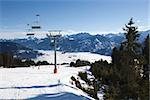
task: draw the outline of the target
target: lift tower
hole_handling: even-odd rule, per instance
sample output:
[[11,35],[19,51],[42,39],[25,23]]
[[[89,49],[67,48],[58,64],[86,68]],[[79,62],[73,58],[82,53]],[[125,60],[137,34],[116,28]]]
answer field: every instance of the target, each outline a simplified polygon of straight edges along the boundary
[[53,39],[54,47],[54,74],[57,73],[57,57],[56,53],[57,49],[56,51],[57,45],[57,40],[60,36],[61,38],[61,33],[60,35],[61,30],[50,30],[48,35],[47,33],[47,36],[51,39]]

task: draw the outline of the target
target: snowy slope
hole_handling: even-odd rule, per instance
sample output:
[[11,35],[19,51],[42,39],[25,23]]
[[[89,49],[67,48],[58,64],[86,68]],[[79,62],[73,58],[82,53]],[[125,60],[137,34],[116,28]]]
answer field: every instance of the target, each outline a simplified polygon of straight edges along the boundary
[[[108,61],[109,63],[111,62],[111,58],[110,56],[106,56],[98,54],[96,54],[88,52],[84,52],[70,53],[64,53],[57,51],[57,62],[58,64],[67,63],[73,62],[77,60],[77,59],[91,61],[89,62],[94,62],[102,59]],[[40,60],[41,61],[45,61],[43,60],[50,62],[48,63],[53,63],[54,61],[54,51],[49,51],[39,50],[39,53],[43,53],[45,55],[40,56],[36,59],[34,60],[36,61]]]
[[79,89],[77,89],[73,84],[72,86],[70,82],[69,84],[70,78],[72,75],[77,75],[79,71],[82,71],[86,69],[84,68],[73,68],[69,67],[61,66],[58,67],[58,72],[57,74],[53,74],[53,66],[40,66],[40,69],[36,68],[38,67],[32,68],[34,67],[26,68],[20,68],[8,69],[4,68],[0,69],[0,99],[41,99],[39,100],[47,99],[54,100],[52,99],[61,100],[72,100],[93,99]]
[[[85,93],[79,89],[74,86],[76,85],[72,85],[70,81],[71,81],[70,77],[72,76],[77,77],[79,71],[84,71],[88,69],[90,67],[84,66],[86,67],[80,67],[76,68],[72,67],[68,67],[69,65],[57,65],[58,71],[57,75],[53,73],[54,67],[53,65],[46,65],[44,66],[39,66],[37,67],[33,66],[26,68],[0,68],[0,99],[22,99],[41,100],[45,99],[52,100],[90,100],[94,99],[90,97]],[[103,56],[86,52],[74,53],[68,53],[62,54],[61,52],[57,52],[58,63],[71,63],[69,62],[74,61],[77,59],[87,60],[93,62],[97,60],[103,59],[108,61],[109,63],[111,60],[111,58],[107,56]],[[39,60],[46,60],[52,63],[53,63],[53,51],[39,51],[45,54],[44,55],[37,58],[37,62]]]

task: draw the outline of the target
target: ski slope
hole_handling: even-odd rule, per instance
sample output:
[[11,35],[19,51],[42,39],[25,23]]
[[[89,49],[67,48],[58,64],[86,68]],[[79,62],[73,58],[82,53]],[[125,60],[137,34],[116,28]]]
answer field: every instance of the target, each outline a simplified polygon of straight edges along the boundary
[[63,66],[58,66],[58,72],[57,74],[53,74],[53,66],[40,66],[40,69],[37,68],[39,67],[21,68],[12,68],[8,69],[6,68],[1,68],[0,71],[0,99],[36,99],[41,100],[45,99],[54,100],[78,100],[86,99],[88,100],[93,99],[90,97],[85,93],[80,90],[70,83],[71,79],[69,78],[72,76],[77,76],[78,72],[81,71],[85,70],[85,67],[79,68],[74,68]]
[[[75,68],[73,67],[69,67],[69,65],[57,65],[58,71],[57,75],[53,73],[54,67],[53,65],[45,65],[43,66],[39,66],[37,67],[33,66],[25,68],[0,68],[0,99],[20,99],[39,100],[46,100],[44,99],[53,100],[95,100],[89,96],[81,90],[77,88],[76,88],[75,84],[72,85],[70,81],[71,81],[70,77],[72,76],[77,77],[79,71],[84,71],[91,67],[88,66]],[[61,64],[62,63],[70,63],[71,61],[75,61],[76,59],[80,59],[87,60],[93,62],[96,60],[104,59],[110,62],[111,61],[110,57],[106,57],[104,56],[87,53],[68,53],[62,54],[61,52],[57,52],[57,62]],[[49,62],[53,63],[53,51],[40,51],[45,54],[44,55],[34,60],[46,60]],[[99,98],[102,99],[102,98],[103,97]]]

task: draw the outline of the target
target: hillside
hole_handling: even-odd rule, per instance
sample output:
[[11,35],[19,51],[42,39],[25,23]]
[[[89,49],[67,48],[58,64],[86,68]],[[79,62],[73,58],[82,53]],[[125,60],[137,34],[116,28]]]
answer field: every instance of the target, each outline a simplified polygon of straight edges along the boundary
[[16,43],[9,41],[3,41],[5,42],[0,42],[0,53],[3,53],[7,54],[7,53],[12,55],[17,58],[22,59],[28,59],[35,58],[39,55],[41,55],[41,54],[37,52],[37,51],[23,45],[18,43]]
[[64,100],[72,98],[72,100],[78,100],[85,99],[89,100],[91,99],[88,95],[84,93],[80,90],[70,83],[69,82],[72,75],[76,76],[78,72],[78,71],[82,71],[86,69],[84,68],[72,68],[63,66],[59,66],[58,70],[58,74],[53,74],[53,66],[40,66],[40,69],[36,68],[24,68],[6,69],[0,69],[1,76],[0,77],[0,99],[39,99],[46,99],[55,100],[53,99],[60,100]]
[[[69,53],[65,53],[58,51],[57,52],[57,64],[67,63],[74,62],[78,59],[82,60],[86,60],[90,62],[94,62],[99,60],[102,59],[108,61],[109,63],[111,62],[111,58],[110,56],[106,56],[98,54],[96,54],[88,52],[83,52]],[[44,55],[39,56],[35,59],[33,59],[37,62],[38,61],[48,61],[49,63],[53,63],[54,61],[54,51],[50,51],[46,50],[48,51],[42,50],[38,50],[38,52],[43,54]]]
[[[107,55],[111,55],[112,50],[115,46],[116,47],[120,46],[120,43],[125,40],[125,37],[123,33],[113,34],[115,33],[110,33],[103,35],[97,34],[99,35],[92,35],[88,33],[84,32],[86,33],[81,33],[70,35],[66,35],[61,37],[57,42],[57,48],[59,51],[68,52],[93,52],[98,54]],[[50,39],[46,37],[47,38],[37,39],[39,38],[27,39],[20,39],[8,40],[19,44],[20,44],[33,49],[34,50],[52,50],[53,48],[53,44],[52,39]],[[142,43],[147,35],[150,34],[150,30],[146,30],[148,31],[144,31],[138,32],[141,34],[138,41]],[[1,39],[0,41],[2,41]],[[51,40],[51,44],[50,42]]]
[[[28,68],[1,68],[0,71],[0,94],[0,99],[23,99],[40,100],[44,99],[53,100],[82,100],[82,99],[86,100],[90,100],[94,99],[90,97],[85,93],[70,83],[71,81],[70,77],[72,76],[77,77],[78,72],[81,71],[85,71],[89,69],[90,68],[89,66],[83,67],[73,68],[75,67],[70,67],[67,65],[58,65],[58,73],[56,74],[53,73],[54,66],[52,65],[47,65],[43,66],[39,66],[37,67],[33,66]],[[62,62],[66,62],[67,61],[68,63],[74,59],[73,57],[69,58],[67,57],[71,56],[75,56],[77,59],[81,59],[88,58],[85,60],[88,60],[92,62],[94,62],[94,60],[98,60],[102,59],[107,60],[110,62],[110,58],[94,54],[86,53],[69,53],[63,54],[60,52],[58,52],[58,62],[62,60]],[[48,60],[54,57],[50,54],[54,53],[51,51],[40,51],[45,55],[41,56],[49,61],[51,60]],[[40,57],[36,59],[40,60]],[[66,58],[63,57],[67,56],[66,57]],[[102,97],[99,98],[102,99]]]

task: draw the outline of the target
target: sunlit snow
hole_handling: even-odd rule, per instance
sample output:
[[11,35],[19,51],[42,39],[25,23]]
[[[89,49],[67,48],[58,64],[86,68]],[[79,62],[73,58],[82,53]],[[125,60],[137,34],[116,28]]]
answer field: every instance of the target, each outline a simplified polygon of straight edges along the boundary
[[[69,67],[69,65],[58,65],[57,67],[59,72],[55,74],[53,73],[54,67],[53,65],[45,65],[43,66],[39,66],[37,67],[33,66],[26,68],[0,68],[0,99],[31,99],[41,100],[45,99],[52,100],[91,100],[93,99],[81,90],[75,87],[77,86],[73,85],[72,85],[70,81],[71,81],[70,77],[73,76],[77,77],[78,72],[87,70],[87,67],[78,67],[80,68]],[[94,62],[95,60],[104,59],[110,62],[110,57],[107,57],[95,54],[87,53],[67,53],[63,54],[59,51],[57,54],[58,61],[56,62],[61,63],[75,61],[75,60],[80,58],[81,59],[88,60]],[[53,62],[53,51],[41,51],[46,54],[42,55],[44,56],[38,57],[38,60],[46,60],[50,62]]]

